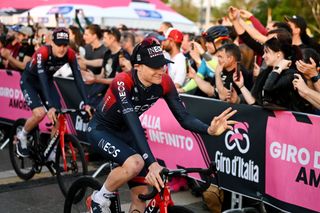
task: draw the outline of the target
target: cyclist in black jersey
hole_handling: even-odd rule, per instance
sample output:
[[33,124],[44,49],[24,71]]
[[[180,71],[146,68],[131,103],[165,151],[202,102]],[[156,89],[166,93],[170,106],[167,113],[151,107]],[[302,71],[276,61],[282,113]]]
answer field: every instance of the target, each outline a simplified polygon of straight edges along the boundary
[[55,72],[68,62],[69,64],[76,83],[76,85],[84,102],[84,107],[89,114],[90,108],[87,104],[86,94],[84,89],[84,85],[77,61],[75,53],[69,46],[69,34],[67,29],[63,28],[58,28],[53,31],[52,38],[52,44],[50,45],[40,47],[33,55],[30,63],[26,67],[22,75],[20,83],[22,92],[23,92],[25,100],[28,105],[32,110],[32,116],[28,118],[22,130],[16,135],[20,142],[17,145],[17,153],[23,157],[27,157],[29,154],[27,146],[27,134],[43,120],[46,114],[51,122],[56,122],[55,110],[60,108],[60,99],[53,81],[53,76]]
[[199,133],[214,135],[219,135],[226,130],[232,128],[231,125],[237,122],[228,119],[237,112],[229,108],[212,120],[210,126],[202,122],[188,113],[183,105],[181,100],[171,79],[165,72],[165,65],[172,62],[164,58],[163,52],[158,41],[152,38],[146,38],[134,48],[131,61],[135,68],[130,72],[123,72],[117,75],[111,84],[103,100],[99,105],[93,118],[89,124],[87,137],[89,141],[98,152],[104,157],[112,160],[120,165],[120,166],[111,171],[100,191],[96,191],[88,198],[87,202],[91,211],[95,213],[109,212],[110,198],[119,187],[128,182],[131,192],[132,203],[129,211],[143,212],[146,203],[138,199],[138,194],[142,194],[147,192],[147,186],[143,185],[135,185],[129,181],[136,176],[145,176],[147,183],[157,187],[158,190],[164,186],[159,174],[162,169],[151,152],[138,116],[147,110],[160,98],[164,98],[175,117],[184,128]]

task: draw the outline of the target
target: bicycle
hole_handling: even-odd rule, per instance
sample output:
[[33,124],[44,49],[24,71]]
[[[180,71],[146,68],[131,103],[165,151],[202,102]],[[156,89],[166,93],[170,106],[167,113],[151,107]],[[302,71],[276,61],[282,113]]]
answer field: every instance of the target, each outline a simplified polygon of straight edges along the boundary
[[[159,193],[155,186],[150,194],[144,195],[140,194],[138,198],[145,201],[150,200],[147,205],[144,213],[154,213],[158,212],[163,213],[169,212],[170,213],[192,213],[192,211],[182,206],[176,206],[172,200],[171,195],[170,188],[168,184],[169,178],[176,177],[187,176],[188,173],[199,173],[204,181],[203,186],[204,188],[208,188],[211,183],[211,177],[216,174],[216,168],[214,163],[211,163],[209,168],[190,168],[171,170],[164,168],[160,174],[164,182],[164,187]],[[65,200],[64,209],[64,213],[79,212],[88,212],[86,204],[86,198],[90,196],[94,190],[99,190],[102,185],[98,180],[93,177],[89,176],[84,176],[75,181],[70,188]],[[119,192],[115,192],[113,197],[110,198],[111,202],[110,209],[112,213],[122,213],[121,208],[119,196]],[[144,182],[144,178],[138,177],[133,180],[140,183]]]
[[[41,173],[43,165],[47,167],[52,176],[56,175],[59,186],[64,196],[66,196],[67,192],[73,181],[79,177],[87,174],[87,165],[83,149],[78,139],[67,132],[67,121],[66,114],[78,112],[83,117],[83,110],[71,109],[56,110],[58,128],[54,133],[52,139],[46,134],[40,134],[39,127],[34,128],[27,136],[30,153],[29,157],[24,158],[17,154],[16,144],[18,141],[16,136],[22,129],[26,121],[25,119],[18,119],[14,124],[11,130],[9,146],[9,150],[10,160],[15,171],[18,176],[19,177],[24,180],[29,180],[37,173]],[[47,162],[48,158],[53,150],[54,152],[56,147],[56,153],[55,162]],[[43,138],[50,138],[49,142],[46,145]]]

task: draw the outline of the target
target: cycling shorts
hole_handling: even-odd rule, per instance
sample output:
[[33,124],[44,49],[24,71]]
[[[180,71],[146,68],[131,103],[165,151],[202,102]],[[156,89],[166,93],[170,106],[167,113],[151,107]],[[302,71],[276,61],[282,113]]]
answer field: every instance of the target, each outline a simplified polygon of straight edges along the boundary
[[[35,108],[43,106],[48,110],[49,107],[47,106],[46,101],[38,78],[29,74],[27,70],[25,70],[22,75],[20,83],[20,86],[27,104],[32,110]],[[61,109],[60,98],[53,81],[48,81],[50,91],[49,92],[49,93],[53,102],[53,106],[57,109]]]
[[[118,164],[121,165],[131,156],[135,154],[140,154],[136,151],[138,147],[135,145],[134,138],[130,131],[118,131],[106,128],[98,125],[94,117],[90,122],[88,127],[87,138],[91,144],[94,150],[100,154],[101,156]],[[138,182],[128,181],[129,188],[137,186],[146,185],[142,183],[136,183]],[[141,170],[138,176],[145,177],[147,173],[146,167]]]

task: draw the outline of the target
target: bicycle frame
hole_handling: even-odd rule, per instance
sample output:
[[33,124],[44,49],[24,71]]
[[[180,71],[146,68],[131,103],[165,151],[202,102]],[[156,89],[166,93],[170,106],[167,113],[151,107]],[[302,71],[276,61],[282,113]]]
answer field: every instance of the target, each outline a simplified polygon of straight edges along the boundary
[[163,213],[167,213],[167,208],[174,205],[174,203],[171,197],[170,188],[167,183],[160,193],[157,194],[156,197],[151,200],[147,206],[144,212],[145,213],[152,213],[157,212],[158,209],[160,209],[160,212]]
[[[65,134],[68,134],[65,114],[60,113],[58,116],[58,130],[57,130],[59,134],[59,142],[62,155],[64,167],[64,171],[67,171],[67,165],[65,149],[65,143],[64,138]],[[69,144],[73,160],[76,161],[76,156],[74,148],[71,142],[70,144]]]

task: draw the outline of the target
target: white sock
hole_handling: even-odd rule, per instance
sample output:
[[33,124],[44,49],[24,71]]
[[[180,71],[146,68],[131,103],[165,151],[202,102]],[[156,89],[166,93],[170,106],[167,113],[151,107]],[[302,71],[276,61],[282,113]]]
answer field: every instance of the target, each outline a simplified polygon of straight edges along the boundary
[[105,186],[103,185],[100,190],[96,193],[95,193],[93,198],[94,200],[95,201],[99,203],[104,203],[106,202],[106,198],[105,198],[104,194],[113,194],[113,192],[111,192],[105,188]]

